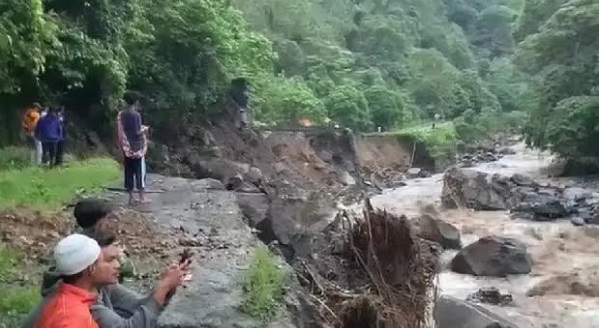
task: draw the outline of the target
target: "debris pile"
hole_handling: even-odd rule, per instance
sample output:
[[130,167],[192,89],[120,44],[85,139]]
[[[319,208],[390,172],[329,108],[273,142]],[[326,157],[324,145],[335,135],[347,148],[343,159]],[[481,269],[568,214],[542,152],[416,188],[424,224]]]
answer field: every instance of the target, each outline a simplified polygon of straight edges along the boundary
[[332,326],[342,328],[374,327],[391,328],[416,328],[425,327],[428,319],[428,312],[434,293],[435,278],[438,270],[438,262],[439,248],[434,244],[416,237],[410,224],[405,216],[396,216],[380,210],[374,210],[367,198],[362,217],[354,216],[342,211],[326,232],[329,237],[328,247],[323,247],[309,259],[300,259],[299,278],[303,285],[308,288],[320,306],[321,314]]

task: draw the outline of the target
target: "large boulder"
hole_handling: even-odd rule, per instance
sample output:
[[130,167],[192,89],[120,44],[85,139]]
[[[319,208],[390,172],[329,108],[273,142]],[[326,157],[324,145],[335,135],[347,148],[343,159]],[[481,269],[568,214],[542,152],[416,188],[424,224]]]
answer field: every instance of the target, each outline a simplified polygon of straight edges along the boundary
[[[148,194],[152,201],[146,208],[154,217],[157,224],[165,231],[175,229],[188,232],[190,239],[196,238],[203,241],[194,251],[198,256],[192,267],[193,279],[186,284],[186,288],[180,288],[160,317],[158,326],[164,328],[177,328],[181,327],[194,328],[216,327],[243,328],[280,327],[286,328],[299,327],[296,322],[300,322],[303,316],[298,294],[299,288],[287,291],[281,314],[268,325],[243,313],[240,309],[245,300],[242,285],[253,258],[252,254],[259,247],[265,247],[252,233],[249,227],[243,221],[235,193],[211,188],[215,180],[190,180],[179,178],[152,176],[151,186],[163,192]],[[295,281],[292,269],[280,259],[278,265],[291,282]]]
[[438,243],[445,249],[460,249],[461,247],[460,231],[452,225],[429,214],[424,214],[414,221],[415,231],[419,237]]
[[506,210],[518,203],[518,197],[514,195],[513,189],[514,185],[508,178],[500,175],[490,175],[486,173],[472,169],[460,168],[452,168],[447,171],[444,176],[444,183],[442,193],[442,202],[445,207],[454,208],[461,206],[478,210]]
[[465,301],[460,300],[450,296],[443,295],[436,301],[433,313],[434,319],[436,324],[436,328],[517,328],[517,326],[511,323],[497,314],[490,311],[481,306]]
[[490,174],[472,169],[452,168],[445,173],[442,195],[442,202],[444,206],[449,208],[464,207],[479,210],[510,210],[515,213],[516,217],[529,219],[537,221],[546,221],[569,216],[580,205],[581,199],[580,192],[576,190],[569,190],[566,194],[561,188],[548,186],[542,187],[530,177],[520,174],[515,174],[510,177],[497,174]]
[[532,260],[530,255],[527,251],[526,246],[515,239],[491,236],[487,236],[480,239],[476,242],[460,250],[451,263],[451,268],[454,272],[479,276],[485,276],[504,277],[510,274],[527,274],[531,272],[532,264]]

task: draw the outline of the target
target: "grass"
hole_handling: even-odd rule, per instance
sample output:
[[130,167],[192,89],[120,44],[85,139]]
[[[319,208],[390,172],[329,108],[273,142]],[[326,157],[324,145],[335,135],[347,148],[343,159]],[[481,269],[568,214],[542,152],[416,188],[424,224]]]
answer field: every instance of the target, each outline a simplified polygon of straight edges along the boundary
[[14,281],[18,279],[18,271],[25,268],[19,268],[21,262],[19,256],[0,244],[0,296],[0,328],[19,327],[19,323],[38,303],[41,297],[39,284],[35,283],[24,286],[19,285]]
[[443,167],[447,164],[452,163],[457,150],[456,146],[457,146],[458,139],[453,122],[442,122],[437,124],[433,130],[431,123],[428,123],[410,127],[403,129],[385,133],[388,135],[394,135],[398,137],[410,137],[425,144],[429,153],[435,161],[437,167]]
[[284,292],[283,288],[285,276],[282,270],[278,265],[275,256],[266,248],[259,248],[255,253],[246,275],[243,288],[245,295],[245,300],[241,310],[251,316],[266,322],[275,317],[280,309],[283,300]]
[[66,164],[62,167],[51,169],[40,167],[11,168],[0,172],[0,209],[4,209],[25,206],[29,208],[44,210],[57,210],[76,195],[81,194],[93,194],[99,192],[105,183],[118,179],[120,170],[118,165],[114,160],[106,158],[95,158],[82,161],[77,161]]

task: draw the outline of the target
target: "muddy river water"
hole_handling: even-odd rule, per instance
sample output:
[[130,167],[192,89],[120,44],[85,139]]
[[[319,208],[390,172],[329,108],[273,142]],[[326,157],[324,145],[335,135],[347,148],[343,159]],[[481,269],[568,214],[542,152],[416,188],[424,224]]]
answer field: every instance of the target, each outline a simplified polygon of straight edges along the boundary
[[[447,265],[456,251],[448,251],[443,256],[444,270],[439,276],[439,292],[463,299],[483,287],[496,287],[503,293],[511,293],[514,299],[514,306],[507,307],[487,306],[492,310],[510,319],[521,327],[554,327],[599,328],[599,226],[575,227],[567,220],[548,222],[536,222],[509,218],[506,211],[442,210],[439,217],[461,229],[463,245],[467,245],[486,235],[495,235],[515,238],[526,244],[534,262],[532,274],[502,278],[477,277],[449,272]],[[387,191],[371,200],[374,206],[399,214],[405,214],[410,217],[417,216],[424,205],[435,204],[439,209],[442,186],[442,173],[431,177],[412,180],[404,187]],[[531,176],[540,182],[548,181],[547,175],[553,159],[549,154],[529,149],[520,144],[513,147],[516,155],[508,155],[496,162],[480,164],[476,169],[490,173],[508,174],[519,173]],[[551,183],[572,186],[581,184],[568,179],[552,179]],[[530,297],[525,294],[534,288],[537,296]],[[599,199],[599,194],[593,195]],[[592,184],[586,183],[587,188]]]

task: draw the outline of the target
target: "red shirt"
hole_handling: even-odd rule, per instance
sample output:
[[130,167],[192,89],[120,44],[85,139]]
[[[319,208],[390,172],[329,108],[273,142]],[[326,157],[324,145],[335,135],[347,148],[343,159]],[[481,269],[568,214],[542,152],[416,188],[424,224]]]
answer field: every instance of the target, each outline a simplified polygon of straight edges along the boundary
[[97,295],[72,285],[62,283],[59,287],[57,294],[52,298],[44,308],[40,317],[34,327],[37,328],[99,328],[90,313],[90,306],[97,300]]

